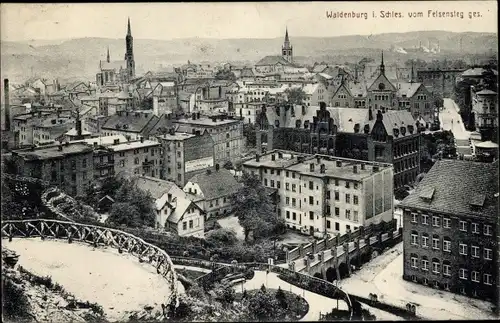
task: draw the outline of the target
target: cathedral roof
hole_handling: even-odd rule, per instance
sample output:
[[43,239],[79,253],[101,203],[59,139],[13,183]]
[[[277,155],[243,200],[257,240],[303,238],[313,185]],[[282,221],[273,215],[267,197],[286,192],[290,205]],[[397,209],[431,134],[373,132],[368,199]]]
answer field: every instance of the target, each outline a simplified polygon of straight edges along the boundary
[[265,57],[255,64],[255,66],[262,66],[275,65],[279,63],[287,66],[292,64],[286,60],[281,56],[265,56]]

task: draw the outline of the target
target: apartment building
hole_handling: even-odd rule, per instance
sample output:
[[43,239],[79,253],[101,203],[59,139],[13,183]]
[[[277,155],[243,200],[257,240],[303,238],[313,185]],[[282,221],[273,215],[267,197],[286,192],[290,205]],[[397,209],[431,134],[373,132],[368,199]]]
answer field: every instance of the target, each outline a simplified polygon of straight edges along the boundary
[[243,124],[242,120],[229,117],[223,115],[217,116],[213,116],[209,118],[205,117],[201,117],[195,113],[194,118],[173,120],[173,124],[177,125],[176,131],[178,132],[193,133],[193,131],[200,131],[200,133],[207,131],[212,138],[214,143],[214,164],[218,164],[223,165],[225,162],[238,160],[241,156],[244,142],[243,131]]
[[243,170],[258,175],[265,187],[277,190],[279,195],[277,211],[279,216],[284,217],[287,227],[317,237],[329,235],[343,234],[349,231],[356,231],[358,227],[391,220],[393,216],[393,168],[391,164],[355,160],[322,155],[299,154],[289,151],[274,150],[261,156],[257,155],[255,159],[247,161],[243,164]]
[[111,115],[101,127],[101,133],[106,136],[117,135],[123,135],[130,140],[137,140],[141,138],[147,138],[151,130],[158,122],[159,118],[151,113],[130,112],[122,111],[118,111],[116,115]]
[[85,188],[90,185],[93,179],[93,147],[85,143],[78,142],[76,143],[70,143],[18,150],[12,151],[12,157],[20,174],[26,176],[38,178],[58,186],[68,194],[74,196],[85,194]]
[[192,133],[176,132],[171,128],[169,133],[161,135],[157,135],[152,139],[159,143],[162,150],[161,155],[161,159],[160,178],[175,182],[179,187],[183,187],[190,178],[214,166],[214,145],[212,137],[205,131],[196,130]]
[[486,89],[476,92],[475,92],[473,87],[471,90],[472,104],[472,110],[476,129],[481,135],[482,141],[495,140],[498,130],[498,97],[496,92]]
[[492,164],[455,160],[439,160],[426,175],[415,191],[402,201],[403,214],[404,268],[403,278],[409,281],[452,292],[489,300],[497,300],[500,289],[498,284],[499,258],[498,241],[500,241],[498,227],[498,161]]
[[113,152],[114,168],[114,174],[129,177],[136,175],[144,175],[159,178],[162,165],[162,151],[160,143],[156,141],[141,139],[140,140],[117,143],[106,147]]

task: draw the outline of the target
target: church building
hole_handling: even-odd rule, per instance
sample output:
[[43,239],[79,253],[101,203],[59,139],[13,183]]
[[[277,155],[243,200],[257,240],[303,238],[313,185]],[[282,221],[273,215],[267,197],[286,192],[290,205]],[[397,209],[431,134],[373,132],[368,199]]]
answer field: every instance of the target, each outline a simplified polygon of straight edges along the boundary
[[126,50],[124,60],[114,61],[110,61],[110,53],[108,47],[107,57],[106,61],[100,61],[99,66],[99,72],[96,76],[96,82],[97,86],[111,88],[115,87],[119,88],[123,84],[128,84],[131,79],[135,77],[135,64],[133,50],[133,38],[131,32],[130,18],[128,21],[128,26],[126,38]]
[[255,65],[255,70],[259,73],[282,73],[286,71],[286,67],[295,67],[295,64],[293,62],[293,47],[290,42],[288,33],[288,29],[286,29],[285,38],[284,42],[282,46],[281,55],[270,56],[266,56],[259,61]]

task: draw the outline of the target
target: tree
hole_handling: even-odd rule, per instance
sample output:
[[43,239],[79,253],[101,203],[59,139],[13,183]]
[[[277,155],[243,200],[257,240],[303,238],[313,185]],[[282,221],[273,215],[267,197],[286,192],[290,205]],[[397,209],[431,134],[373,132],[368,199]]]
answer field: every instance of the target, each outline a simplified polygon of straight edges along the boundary
[[229,246],[230,245],[234,245],[237,241],[236,235],[234,231],[229,229],[224,228],[220,228],[220,229],[213,230],[208,232],[208,233],[205,240],[213,242],[216,244]]
[[293,105],[302,105],[306,98],[306,95],[304,91],[300,88],[289,88],[285,90],[286,97],[287,95],[287,100],[288,104]]
[[[233,197],[236,202],[235,213],[239,220],[240,225],[244,228],[245,241],[249,241],[250,234],[253,233],[254,238],[266,237],[275,233],[277,226],[281,226],[282,219],[278,218],[274,210],[270,197],[257,176],[244,172],[242,178],[244,185],[237,191]],[[256,231],[257,227],[260,230]]]
[[106,223],[117,225],[124,225],[128,227],[138,227],[141,225],[141,221],[138,208],[130,203],[124,202],[118,202],[114,203],[111,209],[109,217],[106,219]]
[[272,294],[260,291],[258,291],[251,296],[248,301],[248,308],[254,320],[263,321],[268,321],[277,316],[278,312],[279,305],[276,299]]
[[215,74],[215,79],[218,80],[225,80],[236,81],[236,77],[234,73],[228,70],[224,69],[220,70]]
[[275,297],[279,304],[282,308],[287,309],[288,307],[288,305],[285,293],[283,291],[281,288],[280,286],[276,292]]

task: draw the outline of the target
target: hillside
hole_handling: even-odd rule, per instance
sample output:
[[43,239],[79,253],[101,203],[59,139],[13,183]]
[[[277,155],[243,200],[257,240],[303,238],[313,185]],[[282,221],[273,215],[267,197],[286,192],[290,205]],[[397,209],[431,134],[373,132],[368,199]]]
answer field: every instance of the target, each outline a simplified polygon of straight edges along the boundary
[[[47,77],[78,77],[94,79],[100,59],[105,59],[108,46],[113,60],[123,59],[125,43],[125,39],[87,38],[66,40],[50,41],[35,40],[27,42],[1,42],[1,78],[8,77],[14,80],[27,78],[33,74]],[[388,50],[393,46],[408,48],[418,46],[421,42],[425,47],[430,42],[434,44],[439,42],[442,55],[471,54],[492,51],[496,53],[497,43],[497,35],[492,33],[456,33],[441,31],[428,31],[424,32],[394,33],[366,36],[348,36],[321,38],[290,36],[297,61],[313,62],[320,59],[337,60],[341,63],[353,55],[378,57],[381,50]],[[277,55],[282,44],[283,38],[263,39],[210,39],[190,38],[188,39],[162,40],[134,39],[134,50],[137,70],[139,74],[148,70],[157,69],[161,65],[183,64],[188,60],[196,62],[205,61],[217,62],[224,61],[247,61],[254,62],[266,55]],[[403,60],[413,58],[408,55],[399,54]],[[460,50],[460,38],[462,42],[462,50]]]

